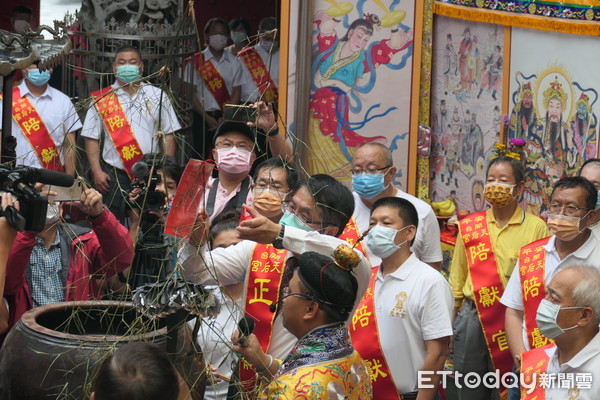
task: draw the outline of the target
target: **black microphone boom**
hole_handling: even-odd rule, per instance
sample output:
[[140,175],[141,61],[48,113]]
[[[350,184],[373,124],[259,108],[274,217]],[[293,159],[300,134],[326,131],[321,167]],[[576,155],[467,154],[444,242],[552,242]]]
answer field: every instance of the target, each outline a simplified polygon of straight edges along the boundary
[[74,177],[71,175],[56,171],[23,166],[18,166],[13,169],[5,172],[15,177],[15,181],[17,180],[24,183],[28,183],[32,184],[36,183],[40,183],[57,186],[66,187],[72,186],[74,182]]

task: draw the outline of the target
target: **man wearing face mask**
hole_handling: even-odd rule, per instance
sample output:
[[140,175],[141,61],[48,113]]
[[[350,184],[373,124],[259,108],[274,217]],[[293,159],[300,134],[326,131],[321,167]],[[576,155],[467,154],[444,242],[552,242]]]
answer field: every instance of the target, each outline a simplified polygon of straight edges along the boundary
[[256,169],[254,176],[254,186],[252,204],[253,208],[260,214],[268,218],[275,223],[279,222],[283,215],[282,204],[288,194],[296,185],[298,181],[298,170],[294,163],[285,161],[280,158],[271,158],[262,162]]
[[[256,319],[255,333],[263,349],[275,358],[283,359],[295,344],[296,338],[283,327],[281,316],[277,311],[282,288],[286,285],[285,263],[288,257],[312,251],[331,257],[338,245],[348,243],[338,238],[352,215],[354,204],[351,192],[337,180],[327,175],[314,175],[300,182],[288,195],[283,205],[284,214],[278,224],[259,214],[254,208],[246,207],[252,219],[241,222],[238,231],[242,242],[224,249],[215,249],[209,252],[190,243],[184,245],[179,254],[187,278],[197,283],[226,285],[243,282],[247,282],[242,295],[245,313]],[[370,265],[361,255],[358,267],[353,270],[358,282],[358,292],[355,307],[367,288]],[[251,376],[242,378],[252,379],[253,370],[241,369],[242,373],[251,372]]]
[[[29,68],[22,71],[25,78],[20,85],[13,89],[12,128],[12,134],[15,138],[17,143],[16,152],[17,159],[15,164],[20,164],[63,172],[73,175],[75,171],[76,154],[75,141],[75,132],[83,126],[69,97],[47,84],[51,75],[51,71],[40,71],[34,63]],[[2,105],[0,101],[0,123],[2,119]]]
[[560,180],[555,184],[548,207],[547,222],[552,236],[532,243],[523,247],[520,251],[518,262],[514,269],[501,301],[506,307],[505,325],[509,348],[515,360],[516,366],[520,364],[520,354],[527,350],[548,344],[548,338],[544,336],[536,321],[536,312],[545,294],[545,287],[561,268],[577,264],[588,264],[597,265],[600,258],[600,246],[597,238],[588,227],[596,218],[597,189],[586,179],[581,177],[568,177]]
[[194,87],[193,104],[194,115],[193,136],[194,147],[200,158],[210,158],[210,153],[212,133],[216,130],[225,110],[225,104],[240,104],[242,77],[242,67],[240,61],[229,52],[224,51],[230,35],[229,25],[221,18],[212,18],[206,24],[204,30],[205,39],[207,46],[202,52],[197,53],[188,61],[184,71],[184,80]]
[[100,291],[95,278],[102,276],[111,277],[127,268],[130,264],[134,255],[132,242],[127,231],[104,206],[101,194],[93,189],[86,189],[82,194],[79,202],[74,203],[89,217],[91,229],[60,222],[59,206],[55,204],[48,204],[45,229],[41,232],[19,232],[10,253],[5,288],[5,296],[8,300],[10,313],[9,323],[12,327],[25,312],[33,307],[65,301],[79,301],[100,298]]
[[[497,369],[503,374],[512,370],[513,360],[507,348],[502,317],[506,309],[499,301],[516,262],[519,250],[524,245],[547,236],[549,232],[541,219],[523,211],[518,202],[525,186],[523,166],[519,160],[504,155],[492,160],[488,166],[484,195],[491,208],[468,216],[462,219],[452,262],[449,281],[454,294],[454,342],[450,349],[456,370],[463,374],[475,373],[480,376]],[[478,400],[498,399],[499,391],[482,386],[471,388],[461,383],[463,388],[458,388],[459,399]]]
[[214,135],[212,154],[217,166],[218,175],[216,179],[212,178],[208,181],[204,203],[200,203],[200,208],[205,210],[211,222],[224,211],[235,210],[241,213],[243,204],[252,204],[252,179],[249,174],[252,165],[256,158],[254,141],[255,137],[251,128],[245,123],[232,120],[223,120]]
[[[394,178],[397,170],[393,163],[391,151],[384,145],[372,142],[362,145],[356,150],[352,162],[352,186],[354,199],[356,204],[353,219],[360,233],[368,229],[370,209],[378,199],[393,196],[406,199],[414,205],[419,215],[419,224],[412,250],[418,259],[437,269],[440,269],[442,257],[441,248],[439,239],[440,231],[438,223],[432,208],[425,202],[393,186]],[[381,262],[380,258],[367,249],[367,254],[372,265],[377,265]]]
[[239,53],[239,57],[242,62],[243,68],[243,81],[241,97],[244,102],[254,103],[259,100],[269,103],[273,103],[277,104],[278,94],[279,66],[279,49],[276,42],[277,24],[276,19],[272,17],[267,17],[262,20],[259,25],[258,36],[258,42],[255,46],[246,48]]
[[418,389],[418,371],[439,371],[443,369],[452,330],[452,294],[449,286],[443,276],[430,266],[420,261],[410,249],[418,228],[418,213],[410,201],[395,196],[376,200],[371,211],[369,232],[366,238],[366,247],[382,260],[380,266],[373,267],[369,289],[361,301],[349,327],[353,343],[362,358],[368,362],[380,364],[380,374],[372,373],[373,399],[434,399],[440,379],[440,374],[428,374],[424,375],[431,387]]
[[[548,285],[546,293],[537,310],[536,320],[541,334],[554,340],[554,343],[522,353],[522,370],[525,374],[525,379],[530,378],[535,374],[548,374],[550,384],[545,386],[537,385],[530,394],[526,393],[527,388],[522,388],[522,399],[527,400],[539,399],[554,400],[572,399],[583,400],[595,400],[600,398],[600,336],[599,332],[600,294],[600,272],[596,266],[578,265],[561,269]],[[575,382],[564,379],[558,374],[574,374]]]
[[[143,158],[143,154],[163,152],[175,157],[176,147],[174,132],[181,129],[168,95],[158,88],[145,82],[141,82],[143,70],[142,56],[137,48],[130,46],[122,46],[116,53],[113,65],[113,72],[117,80],[111,86],[92,93],[94,100],[93,106],[88,110],[81,135],[85,138],[85,147],[96,189],[105,195],[104,199],[113,214],[121,221],[126,217],[127,201],[133,175],[132,166]],[[102,161],[100,157],[99,140],[103,137]]]
[[[596,209],[600,209],[600,159],[596,158],[592,158],[585,161],[581,167],[579,172],[579,176],[587,179],[598,191],[598,200],[596,204]],[[600,224],[597,219],[590,228],[594,234],[600,238]],[[596,216],[600,218],[600,215]]]

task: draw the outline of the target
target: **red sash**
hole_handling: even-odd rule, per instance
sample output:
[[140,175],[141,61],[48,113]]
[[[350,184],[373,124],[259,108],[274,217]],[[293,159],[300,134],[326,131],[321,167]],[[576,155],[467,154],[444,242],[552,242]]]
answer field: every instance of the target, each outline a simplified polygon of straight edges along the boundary
[[462,219],[459,224],[463,242],[465,247],[469,269],[471,276],[476,306],[487,343],[489,353],[495,368],[500,370],[500,374],[512,371],[513,360],[509,350],[504,325],[504,318],[505,308],[500,302],[504,290],[495,258],[487,221],[486,210],[470,215]]
[[353,345],[364,361],[371,379],[374,399],[401,399],[400,395],[394,382],[380,342],[378,331],[377,321],[374,303],[374,293],[376,277],[380,267],[373,267],[368,288],[363,296],[357,309],[353,316],[349,329]]
[[[43,168],[56,171],[63,172],[63,168],[56,145],[42,119],[32,103],[27,96],[21,96],[19,87],[13,87],[13,93],[12,114],[15,121],[34,150]],[[0,100],[3,98],[0,94]]]
[[262,99],[267,102],[277,102],[278,96],[278,90],[268,70],[258,52],[254,48],[249,47],[238,54],[246,66],[249,71],[254,83],[260,91]]
[[521,400],[540,400],[545,399],[545,392],[544,385],[539,385],[539,380],[540,374],[546,374],[549,361],[549,358],[545,350],[552,347],[552,344],[548,344],[541,347],[522,353],[521,366],[521,371],[524,381],[529,387],[535,378],[538,382],[531,393],[527,393],[528,389],[524,386],[521,387]]
[[[358,230],[356,222],[353,216],[351,218],[345,227],[342,233],[339,238],[348,242],[352,246],[354,246],[358,239],[361,235]],[[360,251],[364,256],[367,259],[367,254],[364,247],[362,240],[356,245],[356,249]]]
[[132,167],[136,162],[141,161],[143,154],[125,114],[123,108],[114,92],[114,87],[107,87],[91,94],[95,99],[95,105],[103,121],[103,123],[124,165],[126,171],[131,179],[133,179]]
[[194,64],[199,75],[202,78],[204,85],[210,92],[220,107],[221,111],[224,111],[224,105],[230,101],[230,96],[224,80],[221,74],[210,60],[205,61],[201,52],[194,54]]
[[[264,352],[268,352],[272,333],[272,327],[276,314],[269,311],[269,306],[277,303],[279,296],[281,283],[287,257],[287,250],[280,250],[270,245],[256,244],[253,252],[247,284],[245,315],[251,316],[255,322],[254,333],[258,339]],[[256,384],[256,373],[250,364],[242,360],[239,367],[240,379],[244,392],[251,392]]]
[[528,340],[531,348],[537,348],[554,342],[542,335],[537,326],[536,317],[538,307],[545,295],[545,265],[546,251],[543,246],[547,244],[550,238],[548,237],[533,242],[521,248],[519,256],[519,273],[522,291],[523,307],[524,316]]

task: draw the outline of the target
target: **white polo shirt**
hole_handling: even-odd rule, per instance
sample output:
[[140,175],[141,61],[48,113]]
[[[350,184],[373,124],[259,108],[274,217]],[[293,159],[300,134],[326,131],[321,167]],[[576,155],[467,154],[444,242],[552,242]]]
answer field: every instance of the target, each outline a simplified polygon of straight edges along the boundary
[[[143,154],[160,152],[159,143],[155,136],[158,131],[168,134],[181,129],[180,125],[167,93],[156,87],[143,82],[136,93],[132,97],[116,82],[111,86],[118,89],[115,92]],[[103,148],[103,158],[106,163],[120,169],[124,169],[124,165],[110,136],[105,129],[101,118],[95,106],[91,106],[87,112],[81,136],[98,140],[103,130],[105,137]]]
[[[69,97],[56,89],[48,85],[46,90],[40,97],[36,97],[32,94],[27,85],[25,79],[18,87],[20,91],[21,97],[27,96],[37,111],[44,123],[59,153],[60,158],[63,165],[65,161],[64,156],[65,149],[63,147],[64,139],[67,134],[76,131],[82,127],[81,122]],[[33,147],[13,118],[12,123],[12,136],[14,136],[17,142],[16,151],[17,160],[16,165],[21,164],[37,168],[42,168],[42,165]],[[2,121],[2,102],[0,102],[0,125]]]
[[[569,386],[572,379],[575,380],[574,385],[580,384],[579,390],[574,389],[569,392],[569,388],[560,388],[559,385],[553,384],[551,388],[546,388],[546,400],[564,400],[568,399],[587,400],[595,400],[600,399],[600,332],[594,336],[594,337],[587,345],[570,360],[560,365],[558,358],[558,348],[555,346],[545,350],[546,354],[550,357],[547,373],[554,375],[554,383],[556,383],[560,373],[564,373],[564,379],[560,379],[562,385]],[[587,384],[583,382],[589,378],[586,377],[591,377],[591,383]],[[578,396],[574,395],[578,392]]]
[[[218,248],[209,252],[192,246],[186,241],[184,245],[179,252],[178,257],[182,264],[186,279],[201,284],[214,284],[227,285],[235,283],[246,282],[242,298],[242,304],[246,304],[248,272],[256,242],[245,240],[235,245],[224,248]],[[347,242],[335,237],[321,234],[315,231],[307,232],[297,228],[286,226],[283,243],[283,247],[289,251],[286,258],[309,251],[313,251],[330,257],[337,246]],[[268,353],[278,359],[283,360],[298,340],[284,327],[282,315],[280,312],[273,324],[271,341]],[[369,262],[362,256],[358,266],[352,271],[358,282],[358,292],[354,308],[355,310],[368,286],[371,268]]]
[[[229,52],[224,51],[221,59],[217,61],[208,47],[202,52],[205,61],[210,61],[217,69],[224,81],[229,94],[231,95],[234,87],[242,86],[243,81],[242,72],[242,62]],[[184,81],[193,84],[195,88],[197,97],[202,104],[205,111],[212,111],[221,110],[220,106],[211,93],[205,86],[202,78],[198,73],[194,62],[188,62],[184,70]]]
[[[280,54],[278,49],[271,54],[260,45],[255,45],[254,48],[261,58],[267,69],[271,78],[275,84],[278,89],[279,87],[279,60]],[[240,59],[240,62],[242,66],[243,74],[243,79],[241,99],[246,102],[256,102],[262,96],[249,70],[244,61]]]
[[[232,335],[238,326],[238,323],[243,316],[243,304],[239,299],[235,302],[223,294],[220,288],[216,288],[213,292],[214,297],[219,300],[221,308],[219,314],[213,317],[203,317],[197,337],[197,341],[202,350],[205,362],[216,368],[218,373],[228,377],[231,377],[233,363],[237,361],[237,357],[231,350],[230,344]],[[222,380],[219,382],[214,382],[209,378],[205,391],[204,400],[216,400],[226,398],[229,382]],[[189,324],[193,330],[196,320],[192,320]]]
[[452,322],[453,297],[449,284],[440,273],[412,254],[395,272],[383,276],[380,269],[376,278],[374,296],[380,343],[399,393],[417,390],[418,371],[422,369],[426,354],[426,341],[453,335]]
[[[406,199],[414,205],[417,211],[419,220],[415,239],[411,249],[418,259],[426,263],[433,262],[442,262],[442,256],[440,238],[440,231],[437,219],[430,205],[414,196],[397,189],[395,197]],[[369,228],[370,210],[362,201],[359,195],[353,191],[355,202],[355,208],[353,216],[361,234]],[[365,248],[370,262],[375,266],[381,264],[381,259],[373,254],[365,244]]]
[[[587,241],[578,249],[561,260],[555,246],[556,237],[552,236],[548,242],[544,247],[546,251],[546,256],[544,265],[545,271],[544,286],[549,283],[559,270],[569,266],[584,264],[594,265],[600,267],[600,243],[598,238],[595,234],[591,233]],[[516,310],[523,311],[522,288],[520,274],[519,262],[517,262],[501,299],[501,303],[508,307]],[[523,338],[526,350],[530,349],[524,322],[523,323]]]

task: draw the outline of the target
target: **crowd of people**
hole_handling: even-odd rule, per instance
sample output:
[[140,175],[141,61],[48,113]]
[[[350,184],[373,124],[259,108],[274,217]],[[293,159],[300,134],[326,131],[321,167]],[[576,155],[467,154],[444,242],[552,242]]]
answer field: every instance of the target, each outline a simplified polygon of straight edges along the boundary
[[[216,172],[205,184],[204,197],[196,213],[193,233],[179,242],[160,235],[170,247],[168,267],[152,279],[168,279],[178,267],[188,281],[208,286],[221,304],[221,314],[203,317],[196,338],[208,367],[207,399],[260,398],[439,399],[448,367],[453,371],[458,400],[499,399],[508,390],[509,399],[597,399],[600,395],[600,346],[599,325],[600,297],[599,238],[597,231],[600,179],[600,159],[587,160],[578,175],[557,180],[551,193],[546,221],[523,210],[519,202],[526,185],[523,163],[507,156],[495,157],[486,168],[485,197],[491,208],[461,218],[448,282],[439,271],[442,260],[439,224],[429,204],[393,186],[396,170],[389,147],[373,142],[358,146],[351,161],[352,189],[327,174],[306,176],[285,133],[278,129],[276,118],[278,64],[275,18],[266,18],[260,23],[258,44],[250,46],[250,26],[243,18],[228,22],[214,18],[205,27],[206,48],[192,57],[185,67],[194,91],[192,136],[198,155],[215,160]],[[138,162],[146,162],[158,174],[155,190],[163,195],[161,206],[150,212],[157,224],[165,219],[183,173],[176,161],[177,145],[174,134],[182,128],[168,95],[144,80],[143,54],[129,44],[116,51],[113,64],[114,84],[91,94],[92,103],[82,124],[69,98],[47,84],[52,71],[40,71],[35,64],[22,72],[24,79],[13,90],[13,129],[17,162],[76,175],[81,170],[76,158],[75,135],[80,129],[91,174],[90,182],[70,204],[53,202],[53,188],[38,187],[50,198],[43,232],[18,232],[2,216],[0,227],[0,329],[7,333],[28,309],[56,302],[105,298],[126,291],[136,273],[133,262],[144,234],[144,202],[140,203]],[[117,350],[103,363],[94,386],[96,400],[119,398],[181,398],[179,377],[160,348],[150,345],[129,345]],[[527,379],[540,373],[571,381],[536,386],[531,394],[520,381],[513,385],[498,378],[496,386],[483,384],[482,377],[493,371],[522,373]],[[237,322],[244,316],[254,319],[254,332],[240,332]],[[68,206],[86,217],[67,223],[62,215]],[[19,210],[10,195],[2,194],[2,210]],[[477,385],[461,378],[469,375],[481,377]]]

